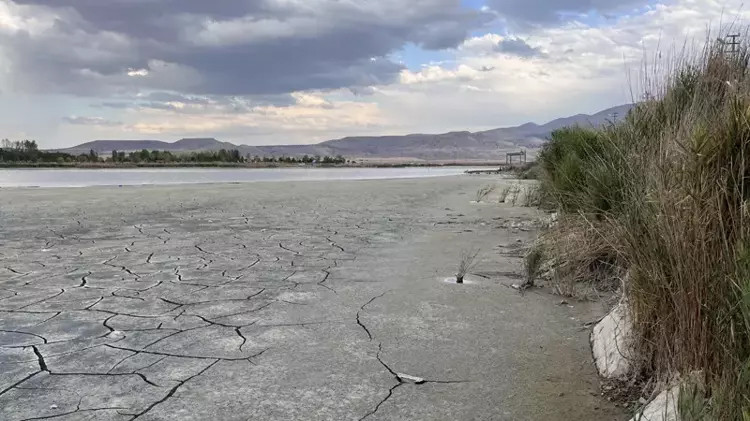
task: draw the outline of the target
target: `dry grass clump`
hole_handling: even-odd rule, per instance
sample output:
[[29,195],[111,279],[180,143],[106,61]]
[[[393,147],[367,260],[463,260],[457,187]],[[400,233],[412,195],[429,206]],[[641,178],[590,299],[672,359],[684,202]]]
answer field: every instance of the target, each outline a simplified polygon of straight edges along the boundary
[[538,184],[534,184],[532,181],[527,183],[514,183],[500,187],[496,190],[498,193],[498,203],[505,203],[514,206],[521,206],[525,207],[540,206],[542,203],[543,197],[541,189]]
[[527,184],[525,190],[525,194],[523,200],[523,207],[534,207],[541,206],[543,201],[543,194],[540,186],[536,184]]
[[702,372],[705,377],[705,402],[693,405],[706,419],[750,419],[750,74],[750,52],[726,53],[720,44],[709,43],[704,50],[694,55],[686,53],[664,74],[645,83],[647,100],[637,105],[622,123],[597,130],[570,128],[555,132],[540,158],[543,188],[568,217],[568,222],[559,224],[545,236],[563,274],[569,274],[571,279],[592,276],[599,267],[615,266],[631,273],[625,288],[632,311],[639,355],[643,362],[638,375],[666,378],[675,373]]
[[482,187],[476,192],[476,200],[474,200],[478,203],[482,201],[491,193],[496,190],[496,185],[486,185]]
[[507,193],[505,196],[504,203],[508,203],[514,207],[518,205],[519,197],[522,196],[523,189],[521,185],[517,183],[513,183],[509,188]]
[[552,230],[544,232],[534,250],[529,252],[526,259],[527,275],[541,276],[540,270],[532,267],[542,265],[546,261],[540,255],[548,256],[546,267],[546,275],[557,293],[563,296],[583,299],[590,298],[597,298],[601,293],[614,291],[621,287],[620,280],[624,272],[623,262],[618,261],[619,255],[612,245],[611,230],[607,223],[589,220],[578,215],[563,215]]
[[529,249],[524,258],[524,266],[526,278],[525,284],[530,286],[534,285],[536,279],[542,275],[542,269],[546,258],[543,246],[539,243]]
[[480,251],[478,248],[474,250],[464,250],[461,255],[456,276],[456,280],[459,284],[464,282],[465,275],[469,273],[477,264],[477,257]]
[[505,203],[506,200],[508,196],[511,192],[511,185],[504,185],[499,189],[498,194],[498,203]]

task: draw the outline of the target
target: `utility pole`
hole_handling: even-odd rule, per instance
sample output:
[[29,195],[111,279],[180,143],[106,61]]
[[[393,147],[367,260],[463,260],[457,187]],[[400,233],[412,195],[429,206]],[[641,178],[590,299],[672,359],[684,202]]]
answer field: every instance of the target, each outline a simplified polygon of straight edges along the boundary
[[724,52],[726,53],[735,54],[739,52],[741,43],[740,34],[727,34],[724,40],[718,40],[725,46],[729,46],[729,51],[725,47]]

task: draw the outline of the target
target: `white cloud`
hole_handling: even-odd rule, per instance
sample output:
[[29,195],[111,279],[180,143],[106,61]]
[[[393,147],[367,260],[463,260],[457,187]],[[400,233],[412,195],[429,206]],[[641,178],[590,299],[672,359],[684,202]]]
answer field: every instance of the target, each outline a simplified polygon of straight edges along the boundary
[[149,73],[148,69],[134,69],[132,68],[128,70],[127,75],[131,77],[139,77],[147,76]]
[[[645,58],[659,57],[657,50],[662,49],[662,61],[666,61],[673,50],[680,50],[685,42],[699,48],[706,39],[708,28],[736,18],[727,11],[738,10],[737,18],[740,22],[749,14],[740,10],[738,2],[727,4],[712,0],[679,0],[646,8],[639,14],[624,15],[595,27],[578,22],[546,27],[527,28],[525,32],[508,35],[492,33],[470,38],[454,50],[454,61],[443,65],[431,65],[418,70],[402,70],[399,84],[383,87],[376,99],[390,122],[404,132],[488,128],[522,123],[531,120],[539,122],[583,112],[592,112],[631,101],[631,87],[637,93],[640,88],[636,85]],[[496,47],[504,40],[519,37],[532,47],[540,49],[544,54],[525,58],[503,53]]]
[[[188,136],[216,136],[226,140],[252,144],[267,143],[303,143],[326,140],[333,134],[345,135],[365,131],[383,130],[386,124],[377,104],[344,99],[332,100],[325,98],[322,93],[292,93],[295,102],[290,105],[251,105],[241,101],[212,101],[189,103],[177,101],[167,101],[168,106],[158,108],[150,107],[138,107],[127,110],[128,118],[118,129],[123,137],[136,138],[159,136],[169,138]],[[100,121],[95,118],[85,119],[85,124],[94,124]],[[354,96],[342,89],[338,94],[345,97]]]
[[2,1],[0,4],[0,32],[9,33],[17,33],[22,31],[30,36],[35,36],[53,28],[55,21],[61,17],[58,14],[50,12],[44,13],[39,13],[27,6],[21,6],[9,1]]
[[408,70],[402,70],[400,77],[400,83],[407,85],[426,83],[437,83],[449,81],[471,81],[477,79],[481,72],[464,64],[460,64],[454,71],[437,65],[430,65],[425,67],[419,71],[415,72]]
[[495,51],[495,46],[503,40],[503,36],[493,33],[489,33],[481,36],[476,36],[466,40],[458,47],[458,51],[467,54],[487,54]]
[[116,121],[108,120],[102,117],[71,116],[68,116],[63,119],[66,123],[75,125],[94,126],[106,126],[104,127],[121,126],[123,123]]
[[334,108],[334,105],[322,96],[318,94],[297,92],[292,94],[292,96],[296,101],[299,106],[314,108],[325,108],[330,109]]

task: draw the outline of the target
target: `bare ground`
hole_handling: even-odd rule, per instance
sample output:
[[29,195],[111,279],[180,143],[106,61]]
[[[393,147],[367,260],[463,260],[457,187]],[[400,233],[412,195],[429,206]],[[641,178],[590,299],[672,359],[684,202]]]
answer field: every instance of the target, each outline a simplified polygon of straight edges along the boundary
[[[520,280],[522,247],[535,237],[536,210],[493,204],[472,204],[476,190],[492,178],[464,176],[413,180],[269,183],[164,187],[0,190],[0,419],[131,420],[377,419],[592,420],[624,419],[622,412],[601,398],[583,324],[596,318],[602,310],[595,304],[556,305],[559,299],[540,290],[522,296],[507,286]],[[479,247],[481,261],[465,286],[443,282],[454,273],[462,251]]]

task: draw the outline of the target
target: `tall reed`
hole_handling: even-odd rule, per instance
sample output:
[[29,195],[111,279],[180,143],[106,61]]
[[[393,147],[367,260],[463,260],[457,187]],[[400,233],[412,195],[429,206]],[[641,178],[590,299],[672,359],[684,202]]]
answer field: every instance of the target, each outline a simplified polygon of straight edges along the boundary
[[[703,49],[692,55],[686,49],[666,67],[645,79],[643,98],[622,122],[597,129],[569,128],[555,132],[540,156],[543,189],[569,217],[579,219],[579,224],[564,224],[565,236],[589,243],[576,246],[577,257],[565,256],[569,261],[606,262],[617,266],[612,275],[625,268],[630,273],[624,286],[637,334],[638,376],[666,378],[677,373],[703,372],[707,389],[708,418],[750,420],[750,76],[750,51],[745,47],[734,53],[727,52],[721,43],[708,42]],[[578,234],[568,231],[575,226],[581,227]],[[560,251],[565,245],[553,244]]]

